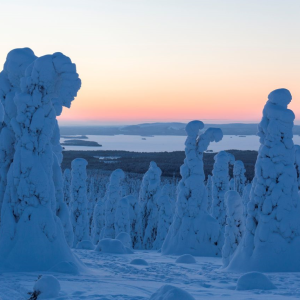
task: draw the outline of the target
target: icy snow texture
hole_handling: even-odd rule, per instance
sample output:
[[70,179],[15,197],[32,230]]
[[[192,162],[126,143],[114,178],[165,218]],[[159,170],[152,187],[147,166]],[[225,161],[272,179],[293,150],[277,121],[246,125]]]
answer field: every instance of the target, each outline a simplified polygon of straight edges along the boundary
[[207,148],[210,142],[214,141],[217,142],[221,140],[223,135],[221,129],[208,128],[203,134],[199,135],[199,130],[203,128],[204,124],[200,121],[192,121],[186,125],[187,138],[185,144],[185,151],[186,157],[180,171],[182,178],[178,186],[178,194],[175,215],[162,248],[162,254],[172,254],[176,255],[189,254],[197,256],[217,256],[221,254],[221,247],[218,243],[220,232],[219,223],[207,213],[207,194],[204,182],[205,178],[203,167],[203,153]]
[[121,181],[124,180],[125,176],[124,172],[120,169],[116,169],[118,170],[113,171],[110,177],[110,180],[106,194],[105,211],[105,226],[103,229],[103,238],[115,238],[116,235],[115,230],[115,217],[116,207],[118,202],[122,197],[122,192]]
[[64,201],[69,208],[69,205],[71,197],[71,173],[70,169],[66,168],[64,171],[63,176],[63,185]]
[[157,235],[154,243],[153,246],[154,249],[161,249],[162,246],[168,232],[170,226],[172,222],[173,216],[171,202],[169,195],[169,192],[170,188],[169,184],[165,184],[161,190],[160,194],[157,200],[157,202],[159,209],[158,218]]
[[276,288],[269,278],[263,274],[258,272],[251,272],[243,275],[238,279],[236,290],[254,290],[252,289],[267,290],[276,289]]
[[225,195],[226,216],[225,237],[224,235],[225,241],[222,250],[223,267],[227,267],[236,249],[240,243],[243,235],[244,230],[243,217],[243,207],[241,198],[237,191],[228,191]]
[[295,117],[293,112],[286,107],[291,102],[291,93],[284,88],[271,92],[263,111],[263,117],[258,127],[261,146],[259,150],[255,168],[255,176],[253,180],[250,198],[247,208],[247,214],[246,229],[244,237],[229,265],[228,270],[245,271],[279,272],[288,271],[300,271],[300,215],[297,176],[295,166],[295,149],[292,138],[293,121]]
[[160,185],[161,169],[152,161],[148,170],[143,177],[143,178],[139,195],[139,201],[141,209],[141,225],[143,248],[146,249],[153,249],[153,244],[156,238],[157,233],[158,219],[158,210],[157,199],[159,191]]
[[105,205],[101,198],[99,199],[94,209],[92,225],[92,229],[91,233],[92,241],[95,245],[98,244],[98,243],[100,239],[100,235],[101,231],[104,227],[105,223]]
[[115,214],[115,226],[114,224],[115,230],[115,234],[116,236],[122,232],[124,232],[130,234],[130,225],[129,208],[129,204],[127,198],[122,198],[117,202],[117,206]]
[[164,285],[155,293],[148,299],[151,300],[195,300],[195,298],[185,291],[179,288],[175,287],[171,285]]
[[121,241],[124,246],[130,249],[132,248],[132,243],[130,235],[126,232],[120,232],[116,237],[117,240]]
[[229,189],[229,164],[233,165],[235,159],[233,155],[224,151],[220,151],[219,153],[214,156],[215,163],[214,164],[212,173],[213,173],[212,181],[213,197],[212,212],[212,216],[219,222],[221,230],[224,231],[226,220],[225,198],[225,194]]
[[59,281],[53,276],[51,275],[42,275],[35,284],[33,288],[35,294],[38,295],[37,299],[47,299],[57,297],[59,296],[60,289],[61,289]]
[[71,219],[73,227],[74,233],[74,238],[73,247],[77,247],[77,244],[84,240],[90,240],[89,233],[89,222],[87,212],[87,194],[86,183],[87,175],[86,171],[87,161],[81,158],[77,158],[72,161],[71,165],[72,169],[71,171],[72,175],[71,188],[71,200],[69,204],[71,213]]
[[189,264],[195,264],[196,262],[195,258],[191,255],[190,254],[186,254],[184,255],[183,255],[179,257],[176,259],[176,263]]
[[233,172],[234,184],[234,190],[236,190],[239,194],[242,197],[245,186],[246,179],[245,174],[246,171],[243,162],[239,160],[238,160],[234,162]]
[[131,254],[133,253],[132,250],[131,250],[123,245],[123,243],[119,240],[107,238],[100,240],[95,250],[99,252],[105,253],[116,254]]
[[[53,179],[53,160],[54,154],[51,140],[55,129],[57,110],[62,110],[62,106],[69,106],[76,95],[81,83],[76,72],[76,67],[69,58],[60,53],[39,57],[34,60],[32,51],[28,48],[15,50],[9,53],[6,66],[13,69],[18,67],[20,72],[8,74],[9,80],[15,85],[20,84],[20,91],[16,93],[13,99],[17,109],[15,116],[10,121],[15,137],[15,151],[12,163],[8,172],[6,189],[1,213],[2,217],[0,237],[0,268],[28,271],[47,270],[61,261],[70,261],[79,264],[67,245],[60,220],[56,215],[56,202],[55,187]],[[32,63],[26,68],[24,63],[18,64],[19,57],[27,57]]]
[[210,175],[208,175],[206,186],[207,196],[207,211],[210,215],[211,214],[212,206],[212,176]]

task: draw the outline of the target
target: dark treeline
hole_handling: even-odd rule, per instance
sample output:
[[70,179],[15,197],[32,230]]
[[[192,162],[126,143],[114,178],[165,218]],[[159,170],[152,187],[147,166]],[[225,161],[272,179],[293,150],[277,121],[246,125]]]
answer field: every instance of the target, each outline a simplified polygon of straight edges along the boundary
[[[166,177],[172,177],[173,175],[180,178],[180,167],[183,163],[185,156],[184,151],[147,153],[143,152],[113,151],[103,151],[63,151],[64,157],[62,165],[62,169],[70,168],[72,160],[79,157],[86,159],[88,163],[87,169],[91,170],[100,169],[98,170],[112,171],[119,168],[126,172],[143,174],[148,170],[150,161],[155,161],[162,171],[162,175]],[[231,150],[227,151],[231,153],[235,156],[236,160],[242,160],[246,169],[246,176],[248,180],[252,180],[254,173],[254,167],[257,156],[257,151],[248,151]],[[212,173],[215,153],[204,153],[204,170],[206,176]],[[229,169],[232,177],[232,165]],[[105,157],[105,159],[99,159],[99,157]]]

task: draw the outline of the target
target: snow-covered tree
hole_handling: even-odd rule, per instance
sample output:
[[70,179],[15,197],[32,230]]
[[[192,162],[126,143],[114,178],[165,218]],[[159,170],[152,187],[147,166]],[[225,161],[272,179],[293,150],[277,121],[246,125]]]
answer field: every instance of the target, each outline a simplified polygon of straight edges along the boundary
[[87,206],[87,210],[88,214],[90,233],[91,231],[94,208],[97,202],[97,196],[95,190],[95,181],[93,176],[92,176],[88,185],[87,200],[88,198]]
[[77,158],[72,161],[71,166],[71,173],[72,177],[71,186],[71,200],[69,205],[71,214],[71,219],[73,227],[74,235],[74,239],[73,246],[76,247],[81,241],[90,241],[89,232],[89,221],[87,211],[87,192],[86,183],[87,175],[86,171],[87,161],[81,158]]
[[63,185],[64,201],[69,208],[69,205],[71,197],[71,173],[70,169],[66,168],[64,171],[63,176]]
[[117,206],[115,216],[115,236],[123,232],[130,234],[130,225],[129,206],[128,200],[125,196],[124,198],[122,198],[117,202]]
[[158,211],[157,198],[160,186],[161,169],[152,161],[148,170],[143,177],[142,183],[139,195],[139,201],[141,209],[141,227],[143,247],[145,249],[152,249],[157,233],[158,215]]
[[157,203],[159,208],[158,219],[157,234],[153,247],[153,249],[161,249],[162,246],[167,234],[173,218],[171,202],[169,195],[170,191],[170,186],[166,183],[161,190],[161,192],[157,200]]
[[199,135],[199,130],[204,128],[204,124],[200,121],[192,121],[186,125],[187,138],[185,144],[185,153],[186,157],[180,171],[182,177],[178,187],[178,196],[176,204],[176,209],[172,224],[169,229],[168,233],[162,248],[162,254],[173,254],[177,255],[188,254],[200,256],[219,256],[221,253],[221,247],[218,243],[220,232],[220,228],[218,222],[211,216],[207,213],[207,194],[204,182],[205,176],[203,166],[203,154],[207,149],[210,142],[217,142],[221,140],[223,136],[222,131],[217,128],[208,128],[203,134]]
[[241,197],[242,197],[244,188],[245,188],[246,179],[245,175],[245,171],[246,172],[243,161],[238,160],[234,162],[233,172],[234,184],[234,190],[238,192]]
[[78,265],[78,261],[72,253],[66,241],[61,221],[56,215],[57,205],[53,170],[54,158],[53,145],[51,140],[56,126],[56,117],[64,106],[69,108],[80,87],[80,80],[76,71],[76,67],[69,58],[60,53],[55,53],[51,55],[46,55],[35,59],[32,51],[27,48],[10,51],[6,63],[19,67],[16,63],[21,55],[33,57],[32,63],[27,67],[23,78],[16,78],[20,83],[21,92],[15,94],[14,99],[16,107],[16,117],[12,118],[10,122],[14,131],[15,139],[15,151],[12,162],[7,175],[7,184],[1,213],[2,217],[0,239],[0,266],[7,269],[22,270],[47,270],[60,262],[67,261]]
[[100,198],[95,206],[93,214],[92,227],[91,233],[92,241],[95,245],[98,244],[98,243],[100,239],[100,234],[103,227],[104,229],[105,221],[105,204],[101,198]]
[[249,184],[247,184],[243,191],[242,201],[243,203],[243,213],[244,219],[246,222],[247,214],[247,208],[250,198],[250,196],[252,185],[250,182]]
[[243,217],[243,207],[241,198],[237,191],[228,191],[225,195],[226,216],[225,237],[224,245],[222,249],[222,253],[223,267],[227,267],[234,253],[241,241],[243,234],[244,230]]
[[118,202],[122,197],[122,190],[121,181],[124,180],[125,176],[124,172],[120,169],[116,169],[118,170],[113,171],[110,177],[110,180],[106,194],[105,213],[105,226],[103,229],[103,238],[115,238],[116,234],[115,233],[115,217],[116,207]]
[[229,190],[229,164],[233,165],[235,159],[233,155],[225,151],[221,151],[214,156],[215,163],[214,164],[212,174],[213,172],[212,181],[213,196],[212,211],[212,216],[219,222],[221,231],[223,231],[225,227],[226,221],[225,197],[225,193]]
[[129,204],[129,209],[130,227],[131,225],[130,232],[133,249],[134,247],[135,249],[136,245],[141,245],[141,240],[140,229],[139,227],[141,223],[139,217],[140,219],[140,209],[138,199],[137,197],[132,195],[130,195],[126,196]]
[[229,190],[235,190],[234,178],[231,178],[229,182]]
[[212,180],[211,175],[208,175],[206,186],[207,194],[207,211],[210,215],[211,214],[212,206]]
[[261,146],[260,146],[255,167],[255,175],[252,184],[250,199],[247,208],[247,218],[245,234],[228,267],[229,270],[270,272],[300,271],[300,209],[298,191],[297,175],[295,167],[295,148],[293,142],[293,123],[295,116],[292,110],[287,108],[292,98],[290,92],[285,89],[279,89],[270,93],[263,111],[263,117],[258,127]]
[[300,147],[299,145],[295,145],[295,166],[297,174],[298,190],[300,189]]
[[17,111],[14,99],[16,93],[21,92],[20,83],[21,78],[25,76],[25,71],[29,64],[31,64],[36,58],[32,50],[27,48],[22,49],[16,49],[11,51],[6,60],[3,71],[0,74],[0,99],[1,107],[3,107],[5,113],[1,122],[0,131],[0,214],[7,182],[7,173],[12,162],[15,151],[14,146],[16,140],[14,130],[11,123],[11,120],[16,118]]

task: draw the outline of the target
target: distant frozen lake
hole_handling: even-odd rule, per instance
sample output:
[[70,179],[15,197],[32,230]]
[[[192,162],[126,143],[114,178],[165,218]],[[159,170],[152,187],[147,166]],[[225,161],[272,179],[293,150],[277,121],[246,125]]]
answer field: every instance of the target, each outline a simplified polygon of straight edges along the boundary
[[[136,135],[116,135],[112,136],[102,135],[88,135],[88,141],[95,141],[102,145],[102,147],[71,146],[63,146],[67,150],[121,150],[139,152],[162,152],[183,151],[184,149],[185,136],[162,136],[144,137]],[[228,150],[232,149],[241,150],[258,150],[259,146],[259,138],[254,135],[245,136],[225,135],[220,143],[211,143],[208,149],[217,152],[223,150]],[[300,144],[300,136],[296,135],[294,139],[295,144]],[[61,142],[65,141],[62,137]]]

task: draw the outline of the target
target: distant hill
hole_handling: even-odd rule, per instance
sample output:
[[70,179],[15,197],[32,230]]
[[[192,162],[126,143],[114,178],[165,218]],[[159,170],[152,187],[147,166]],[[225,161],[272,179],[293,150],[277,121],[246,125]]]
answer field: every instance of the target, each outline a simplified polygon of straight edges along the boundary
[[[62,135],[115,135],[119,134],[130,135],[139,135],[143,136],[160,135],[178,135],[182,136],[186,135],[184,128],[186,124],[178,122],[170,122],[168,123],[147,123],[135,125],[121,126],[60,126],[60,130]],[[257,124],[232,123],[230,124],[206,124],[205,128],[213,127],[221,128],[225,135],[257,135]],[[295,124],[294,129],[294,134],[300,135],[300,126]]]

